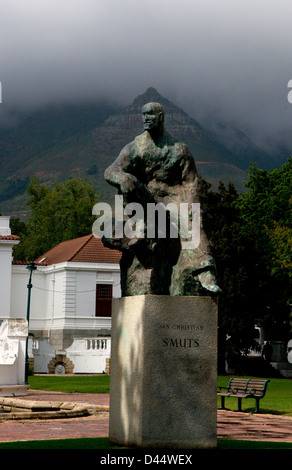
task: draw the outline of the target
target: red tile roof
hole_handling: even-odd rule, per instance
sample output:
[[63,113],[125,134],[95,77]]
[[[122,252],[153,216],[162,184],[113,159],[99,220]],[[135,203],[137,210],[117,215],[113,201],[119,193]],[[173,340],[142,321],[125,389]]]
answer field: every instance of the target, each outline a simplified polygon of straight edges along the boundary
[[0,235],[0,240],[20,240],[20,237],[15,235]]
[[100,238],[96,238],[93,234],[63,242],[53,248],[34,261],[37,263],[42,262],[42,264],[50,265],[68,261],[75,262],[104,263],[119,263],[121,256],[121,252],[117,250],[113,250],[105,247],[104,246]]
[[[28,261],[23,261],[17,260],[13,260],[12,263],[14,265],[28,265],[31,263]],[[47,263],[43,262],[38,262],[38,266],[47,266]]]

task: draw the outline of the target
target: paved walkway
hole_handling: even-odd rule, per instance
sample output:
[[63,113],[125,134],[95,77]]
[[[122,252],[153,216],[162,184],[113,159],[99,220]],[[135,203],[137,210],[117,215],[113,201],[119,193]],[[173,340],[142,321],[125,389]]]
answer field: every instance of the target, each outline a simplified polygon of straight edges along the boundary
[[[107,437],[109,425],[109,414],[103,412],[89,416],[80,418],[55,419],[45,420],[2,420],[0,415],[0,442],[51,439],[61,439],[95,437]],[[218,410],[217,429],[218,438],[245,440],[272,441],[292,442],[292,418],[281,416],[261,414],[256,415]],[[55,392],[47,392],[31,390],[26,397],[20,397],[23,399],[35,401],[39,400],[56,401],[69,401],[79,403],[88,403],[98,405],[109,406],[109,395],[105,394],[67,394]]]

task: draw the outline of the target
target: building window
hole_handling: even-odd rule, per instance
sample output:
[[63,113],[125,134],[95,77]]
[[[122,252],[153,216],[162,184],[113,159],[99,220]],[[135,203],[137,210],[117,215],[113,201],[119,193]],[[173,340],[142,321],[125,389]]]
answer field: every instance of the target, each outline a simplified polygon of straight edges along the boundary
[[97,284],[96,287],[96,309],[95,316],[102,317],[109,317],[111,316],[112,304],[112,285],[110,284]]

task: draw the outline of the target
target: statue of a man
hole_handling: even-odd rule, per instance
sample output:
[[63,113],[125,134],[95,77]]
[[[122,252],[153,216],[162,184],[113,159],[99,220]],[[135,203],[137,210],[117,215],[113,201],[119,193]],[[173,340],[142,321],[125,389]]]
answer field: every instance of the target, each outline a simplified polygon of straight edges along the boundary
[[[199,203],[199,181],[194,160],[187,146],[183,143],[177,141],[164,129],[164,108],[158,103],[147,103],[142,110],[142,116],[144,127],[144,132],[123,148],[115,162],[105,172],[105,179],[112,185],[118,188],[118,193],[123,196],[124,205],[135,202],[141,204],[147,211],[147,204],[152,203],[174,204],[187,203]],[[156,294],[173,295],[203,295],[218,294],[220,290],[216,281],[214,260],[210,252],[210,247],[204,230],[200,225],[200,243],[195,249],[183,249],[180,235],[176,238],[149,238],[145,237],[133,239],[102,239],[105,245],[122,251],[121,266],[121,273],[122,295]]]

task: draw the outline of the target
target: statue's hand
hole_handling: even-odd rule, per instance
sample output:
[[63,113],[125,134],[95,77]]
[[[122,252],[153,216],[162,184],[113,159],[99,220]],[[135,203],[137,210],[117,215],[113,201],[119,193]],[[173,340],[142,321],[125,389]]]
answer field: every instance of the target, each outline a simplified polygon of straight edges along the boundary
[[217,282],[215,274],[211,271],[206,270],[198,275],[198,276],[200,283],[204,289],[218,295],[222,292],[220,288],[217,284]]
[[153,197],[145,185],[139,181],[137,177],[131,174],[125,173],[122,181],[120,187],[122,193],[126,198],[129,202],[141,202],[139,203],[155,202]]

